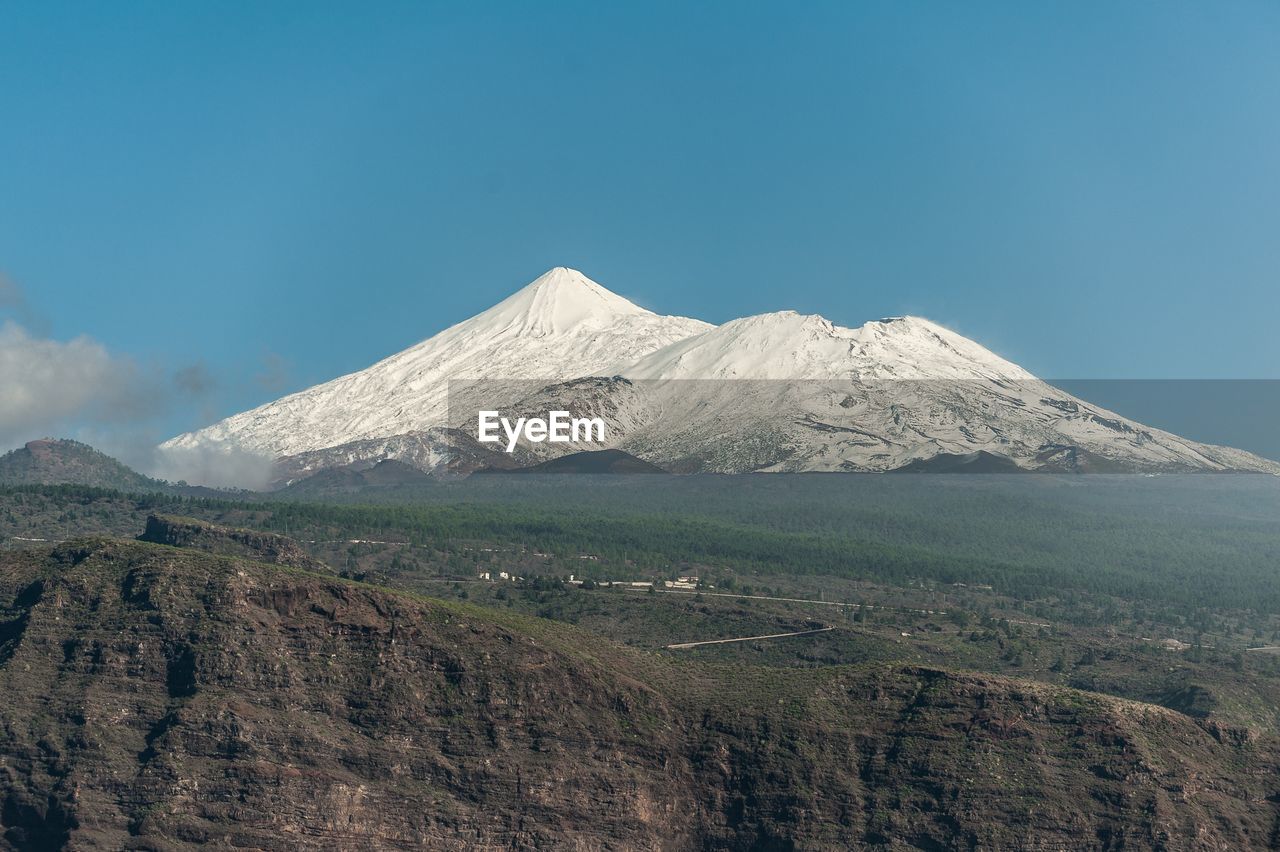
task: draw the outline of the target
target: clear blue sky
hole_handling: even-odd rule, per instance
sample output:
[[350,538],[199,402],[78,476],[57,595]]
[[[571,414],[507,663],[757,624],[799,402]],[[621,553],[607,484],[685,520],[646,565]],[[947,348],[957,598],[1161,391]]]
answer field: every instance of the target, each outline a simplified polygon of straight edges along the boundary
[[716,321],[781,308],[820,313],[845,326],[908,311],[942,321],[1047,378],[1280,378],[1280,3],[1173,3],[568,3],[8,3],[0,6],[0,267],[10,280],[9,310],[34,334],[64,341],[82,333],[142,365],[199,366],[216,392],[171,424],[228,413],[371,363],[486,307],[553,265],[570,265],[649,308]]

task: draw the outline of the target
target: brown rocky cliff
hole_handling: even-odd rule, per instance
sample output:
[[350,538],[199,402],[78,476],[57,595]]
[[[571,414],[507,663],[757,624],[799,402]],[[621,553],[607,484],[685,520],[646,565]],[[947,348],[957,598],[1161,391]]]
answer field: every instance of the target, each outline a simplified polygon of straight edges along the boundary
[[148,544],[101,539],[0,555],[0,848],[169,849],[194,847],[267,849],[816,849],[839,848],[1264,849],[1275,827],[1276,759],[1271,744],[1221,742],[1181,714],[1154,707],[1008,679],[902,666],[795,671],[699,665],[625,649],[556,623],[421,599],[305,572]]

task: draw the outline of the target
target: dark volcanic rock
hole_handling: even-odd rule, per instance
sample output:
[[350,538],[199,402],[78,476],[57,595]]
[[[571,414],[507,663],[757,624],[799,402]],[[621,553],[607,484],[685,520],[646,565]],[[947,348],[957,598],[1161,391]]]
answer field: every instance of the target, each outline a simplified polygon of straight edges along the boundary
[[623,451],[615,449],[594,451],[583,451],[569,454],[526,467],[502,470],[488,469],[480,472],[487,473],[543,474],[662,474],[667,472],[660,467]]
[[283,498],[311,498],[363,491],[367,489],[410,488],[428,485],[434,481],[432,476],[404,462],[393,459],[384,459],[372,465],[360,464],[323,469],[300,480],[280,490],[277,495]]
[[699,665],[623,648],[553,622],[426,600],[292,569],[137,542],[86,539],[49,550],[0,553],[0,849],[176,849],[192,847],[274,849],[830,849],[834,848],[1265,849],[1276,827],[1277,775],[1273,745],[1218,736],[1171,710],[1046,685],[911,666],[837,667],[809,671]]
[[940,453],[927,459],[918,459],[891,471],[895,473],[973,473],[978,474],[1001,473],[1026,473],[1024,469],[1019,466],[1010,458],[980,450],[969,454],[958,454]]
[[1040,472],[1085,473],[1133,473],[1138,472],[1133,465],[1106,458],[1078,447],[1065,445],[1045,446],[1035,457],[1036,470]]

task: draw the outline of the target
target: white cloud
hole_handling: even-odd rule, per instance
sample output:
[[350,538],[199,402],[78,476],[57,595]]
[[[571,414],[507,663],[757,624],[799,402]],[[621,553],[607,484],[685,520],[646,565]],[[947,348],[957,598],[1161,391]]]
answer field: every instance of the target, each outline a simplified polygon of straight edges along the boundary
[[251,452],[229,444],[189,447],[151,448],[149,464],[142,465],[153,475],[174,482],[182,481],[214,487],[232,487],[260,490],[266,487],[271,478],[273,463],[272,457]]
[[67,342],[34,336],[14,321],[5,321],[0,327],[0,447],[13,447],[37,437],[62,434],[87,424],[127,424],[153,417],[163,409],[165,403],[154,372],[141,369],[132,359],[111,354],[103,345],[83,335]]
[[75,437],[150,475],[164,479],[219,486],[262,488],[269,478],[272,460],[228,446],[189,451],[159,451],[156,447],[155,423],[180,402],[188,405],[196,398],[207,396],[217,383],[202,365],[183,367],[170,376],[158,368],[142,367],[131,358],[111,353],[102,344],[84,335],[65,342],[34,335],[11,319],[0,324],[0,453],[41,437]]

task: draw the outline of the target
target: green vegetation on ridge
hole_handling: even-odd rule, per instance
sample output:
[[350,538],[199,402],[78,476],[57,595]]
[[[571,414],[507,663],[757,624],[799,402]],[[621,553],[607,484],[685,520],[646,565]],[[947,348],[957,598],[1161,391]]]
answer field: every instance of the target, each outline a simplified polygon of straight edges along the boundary
[[[137,499],[139,509],[222,518],[299,538],[396,540],[451,553],[473,542],[517,542],[530,549],[571,557],[586,553],[599,557],[577,573],[612,579],[692,565],[722,566],[761,577],[806,574],[865,579],[900,585],[915,581],[990,585],[1000,593],[1027,600],[1080,593],[1107,596],[1184,610],[1217,607],[1280,614],[1280,481],[1273,477],[873,477],[696,477],[597,481],[592,476],[519,484],[463,483],[414,491],[393,502],[346,504],[210,499],[151,494]],[[0,490],[0,535],[5,532],[3,503],[51,494],[91,504],[105,495],[92,491],[43,491],[38,488]]]

